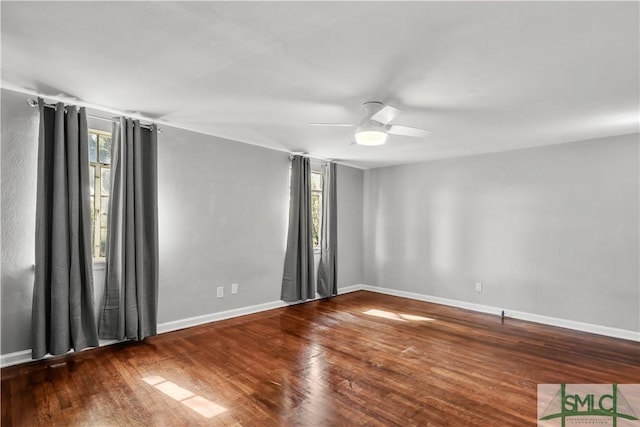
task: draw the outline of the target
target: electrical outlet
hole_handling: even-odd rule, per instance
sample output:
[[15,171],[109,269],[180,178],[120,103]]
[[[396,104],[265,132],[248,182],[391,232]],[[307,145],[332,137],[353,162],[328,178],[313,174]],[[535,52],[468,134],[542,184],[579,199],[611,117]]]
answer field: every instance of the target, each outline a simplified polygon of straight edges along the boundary
[[237,294],[238,292],[238,283],[233,283],[231,286],[231,293],[233,294]]
[[483,288],[482,283],[480,282],[476,282],[475,287],[476,291],[478,292],[482,292]]
[[223,298],[224,294],[224,287],[218,287],[217,290],[217,297],[219,298]]

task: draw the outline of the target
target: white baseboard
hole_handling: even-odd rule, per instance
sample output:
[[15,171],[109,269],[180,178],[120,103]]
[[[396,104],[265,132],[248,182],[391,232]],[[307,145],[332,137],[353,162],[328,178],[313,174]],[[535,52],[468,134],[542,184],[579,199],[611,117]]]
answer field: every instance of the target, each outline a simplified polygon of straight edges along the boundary
[[455,307],[490,314],[501,315],[503,309],[508,317],[521,320],[585,332],[638,342],[640,342],[640,332],[621,329],[564,319],[547,316],[497,307],[438,297],[422,294],[399,290],[366,285],[361,285],[361,289],[400,297]]
[[5,367],[23,363],[31,361],[31,356],[32,350],[29,349],[21,351],[0,355],[0,367]]
[[338,294],[340,295],[356,291],[363,290],[368,286],[361,284],[357,284],[355,285],[349,286],[341,288],[338,289]]
[[282,301],[274,301],[272,302],[265,303],[219,312],[162,323],[158,325],[158,333],[164,333],[186,328],[246,315],[283,307],[290,305]]
[[[191,327],[241,316],[293,305],[301,303],[289,303],[280,300],[249,306],[198,316],[161,323],[159,324],[157,329],[159,334]],[[0,355],[0,368],[16,365],[33,361],[31,357],[31,349],[10,353]],[[338,293],[342,294],[363,289],[363,285],[355,285],[346,287],[339,288]],[[100,347],[117,343],[117,340],[100,340]],[[46,359],[60,356],[55,356],[47,355],[42,359]],[[313,300],[321,298],[317,296]]]
[[[290,303],[279,300],[220,312],[167,322],[158,325],[158,333],[163,333],[223,320],[256,313],[269,310],[321,299],[320,295],[316,295],[316,297],[310,300]],[[338,289],[338,294],[342,294],[362,290],[364,285],[352,285],[354,286],[343,287]]]
[[[32,359],[31,356],[32,350],[30,349],[20,351],[6,354],[0,355],[0,368],[2,368],[10,366],[29,362],[33,361],[49,359],[55,358],[59,358],[73,353],[72,350],[62,355],[54,355],[46,354],[43,358],[39,359]],[[102,347],[118,343],[121,341],[115,340],[99,340],[99,347]],[[88,348],[82,351],[92,349]]]
[[[504,308],[508,317],[548,325],[633,341],[640,342],[640,332],[631,331],[569,320],[529,313],[516,311]],[[299,303],[287,303],[280,300],[199,316],[162,323],[157,326],[159,334],[195,326],[288,306]],[[503,308],[472,303],[405,291],[360,284],[337,289],[339,295],[361,290],[364,290],[416,300],[428,302],[470,310],[478,312],[500,315]],[[31,349],[0,355],[0,367],[6,367],[31,361]],[[113,344],[119,341],[109,340],[101,340],[100,347]],[[49,358],[55,356],[45,356]]]

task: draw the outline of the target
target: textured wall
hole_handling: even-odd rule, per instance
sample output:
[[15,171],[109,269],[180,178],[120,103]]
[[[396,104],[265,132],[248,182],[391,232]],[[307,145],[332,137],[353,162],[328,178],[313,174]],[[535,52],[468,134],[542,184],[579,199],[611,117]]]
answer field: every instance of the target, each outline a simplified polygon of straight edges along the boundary
[[34,274],[33,270],[34,258],[36,183],[38,117],[38,110],[28,106],[24,95],[2,90],[1,177],[0,191],[1,207],[1,288],[2,352],[5,353],[30,348],[31,305]]
[[[364,213],[365,282],[369,284],[423,294],[635,331],[640,331],[639,246],[639,140],[637,134],[603,139],[364,171]],[[484,282],[484,292],[475,292],[475,282]]]

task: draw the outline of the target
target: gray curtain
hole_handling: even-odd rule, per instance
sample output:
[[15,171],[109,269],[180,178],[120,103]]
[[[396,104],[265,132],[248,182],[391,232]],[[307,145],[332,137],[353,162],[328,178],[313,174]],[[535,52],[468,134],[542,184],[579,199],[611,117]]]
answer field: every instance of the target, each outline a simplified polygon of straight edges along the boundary
[[53,108],[45,107],[43,100],[39,99],[40,124],[39,130],[36,210],[35,275],[32,310],[32,358],[40,358],[49,353],[55,355],[63,354],[72,349],[78,351],[84,348],[98,346],[94,306],[91,240],[88,151],[88,133],[85,109],[69,106],[59,103]]
[[326,297],[337,295],[337,220],[336,165],[334,162],[327,162],[324,167],[323,201],[322,214],[321,253],[321,257],[318,268],[318,292],[321,296]]
[[112,137],[111,193],[108,216],[107,259],[105,278],[105,297],[100,322],[100,337],[104,339],[137,340],[157,334],[158,266],[157,163],[157,128],[153,124],[149,129],[141,127],[139,121],[121,117],[118,123],[114,123]]
[[296,155],[292,157],[291,166],[290,197],[289,221],[288,234],[282,285],[281,299],[288,302],[292,302],[310,299],[315,297],[314,284],[314,266],[312,232],[311,207],[310,162],[308,158]]

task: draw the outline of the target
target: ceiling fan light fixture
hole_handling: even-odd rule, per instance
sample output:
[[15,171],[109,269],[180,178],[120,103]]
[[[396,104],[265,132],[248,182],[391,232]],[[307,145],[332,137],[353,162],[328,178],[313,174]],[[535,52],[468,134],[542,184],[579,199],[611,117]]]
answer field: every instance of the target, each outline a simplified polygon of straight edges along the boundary
[[351,126],[356,127],[353,143],[366,146],[376,146],[385,144],[388,134],[418,138],[427,138],[432,133],[427,130],[394,124],[390,123],[402,112],[398,108],[383,104],[380,102],[365,102],[363,105],[365,112],[365,116],[362,120],[359,125],[340,123],[310,123],[310,125],[319,126]]
[[360,145],[371,146],[375,146],[384,144],[386,142],[387,134],[386,132],[379,130],[368,130],[358,130],[355,135],[355,139],[356,143]]

